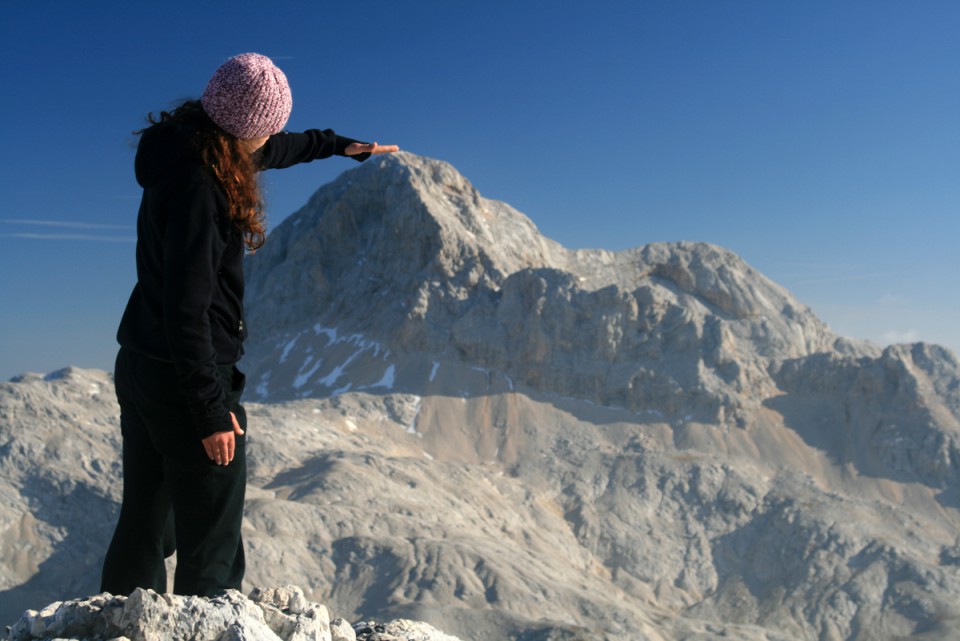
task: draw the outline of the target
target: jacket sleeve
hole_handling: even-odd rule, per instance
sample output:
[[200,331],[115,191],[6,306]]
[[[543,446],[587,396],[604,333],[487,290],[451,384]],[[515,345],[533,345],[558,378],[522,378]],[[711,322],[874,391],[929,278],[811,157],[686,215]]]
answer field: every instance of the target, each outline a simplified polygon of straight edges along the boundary
[[270,169],[285,168],[297,164],[325,158],[335,155],[349,157],[361,162],[367,159],[371,154],[346,156],[345,150],[348,145],[358,141],[335,134],[331,129],[323,130],[311,129],[301,133],[283,132],[272,135],[260,150],[257,164],[260,169]]
[[227,245],[218,232],[215,195],[212,180],[197,172],[180,172],[179,182],[169,204],[169,216],[163,241],[163,323],[167,342],[177,375],[179,389],[187,400],[197,433],[201,439],[219,431],[230,430],[232,423],[225,402],[225,393],[219,381],[209,313],[218,276],[219,264]]

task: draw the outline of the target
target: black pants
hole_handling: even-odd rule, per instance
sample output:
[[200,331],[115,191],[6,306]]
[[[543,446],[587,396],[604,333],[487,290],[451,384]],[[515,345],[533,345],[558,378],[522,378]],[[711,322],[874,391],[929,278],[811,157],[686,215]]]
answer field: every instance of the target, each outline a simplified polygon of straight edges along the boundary
[[[188,409],[177,388],[173,366],[121,348],[115,367],[116,390],[121,410],[121,430],[123,437],[123,498],[118,524],[106,555],[100,590],[125,596],[138,587],[167,592],[167,581],[164,559],[177,551],[177,563],[173,589],[176,594],[210,596],[230,587],[239,590],[245,567],[241,533],[246,477],[245,438],[237,435],[235,460],[221,467],[209,460],[189,418]],[[246,414],[239,403],[245,376],[232,365],[218,368],[222,386],[228,395],[228,408],[235,414],[242,429],[247,432]]]

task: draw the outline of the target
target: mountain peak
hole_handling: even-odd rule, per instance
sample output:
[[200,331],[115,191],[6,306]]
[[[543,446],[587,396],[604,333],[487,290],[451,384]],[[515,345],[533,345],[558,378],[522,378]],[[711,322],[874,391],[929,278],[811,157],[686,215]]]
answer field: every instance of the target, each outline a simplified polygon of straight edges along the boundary
[[[339,356],[330,329],[379,347],[349,362],[366,386],[381,380],[390,366],[405,371],[404,384],[427,383],[421,363],[444,361],[495,372],[533,389],[608,404],[696,416],[705,421],[724,421],[759,403],[776,388],[769,374],[771,363],[833,349],[838,340],[805,306],[727,249],[704,243],[655,243],[620,252],[569,249],[543,236],[528,218],[505,203],[485,198],[450,164],[406,153],[374,158],[318,190],[306,205],[274,230],[264,248],[248,261],[248,309],[252,334],[246,362],[264,399],[331,393],[341,388]],[[360,376],[361,362],[371,370]],[[870,348],[854,344],[857,353]]]

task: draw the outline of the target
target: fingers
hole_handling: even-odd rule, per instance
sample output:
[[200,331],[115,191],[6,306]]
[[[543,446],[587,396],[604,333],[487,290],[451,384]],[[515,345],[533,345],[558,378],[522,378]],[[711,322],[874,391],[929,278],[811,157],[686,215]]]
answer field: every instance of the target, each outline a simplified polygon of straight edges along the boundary
[[216,433],[202,440],[203,447],[207,457],[218,465],[228,465],[234,459],[236,451],[236,445],[235,436],[233,431],[225,431]]
[[240,426],[238,420],[236,416],[233,412],[230,412],[230,415],[234,432],[239,435],[244,435],[244,430]]
[[233,432],[223,432],[218,434],[217,444],[214,449],[214,455],[212,458],[217,465],[227,465],[233,460],[235,453],[235,441]]
[[374,149],[370,153],[375,155],[378,154],[389,153],[393,153],[399,151],[399,146],[395,145],[379,145],[376,143],[374,143]]
[[380,145],[376,142],[375,142],[365,146],[364,152],[374,155],[389,153],[393,153],[399,151],[399,146],[395,145]]
[[228,451],[226,445],[222,443],[218,440],[209,444],[206,440],[203,442],[206,455],[212,461],[219,465],[223,465],[227,464],[232,460],[232,456],[228,456]]
[[399,151],[399,146],[395,145],[380,145],[376,142],[371,143],[352,143],[345,148],[344,153],[349,156],[367,153],[374,155],[386,153],[393,153]]

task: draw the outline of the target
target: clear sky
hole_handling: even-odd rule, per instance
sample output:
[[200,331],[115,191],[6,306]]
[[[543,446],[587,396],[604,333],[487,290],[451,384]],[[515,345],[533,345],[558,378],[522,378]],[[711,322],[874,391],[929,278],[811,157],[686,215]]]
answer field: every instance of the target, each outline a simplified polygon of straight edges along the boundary
[[[686,0],[582,1],[469,0],[326,2],[0,0],[0,146],[0,381],[27,370],[46,373],[67,365],[112,369],[115,329],[135,278],[133,237],[139,191],[132,174],[134,135],[147,113],[199,95],[216,66],[232,55],[253,50],[272,57],[290,79],[295,100],[289,130],[329,127],[352,137],[396,144],[409,151],[450,162],[487,197],[504,200],[531,217],[543,233],[567,246],[617,250],[657,241],[697,240],[723,245],[784,286],[840,334],[882,343],[922,340],[960,349],[960,3],[953,0]],[[317,188],[354,164],[333,159],[265,175],[271,224],[297,210]]]

